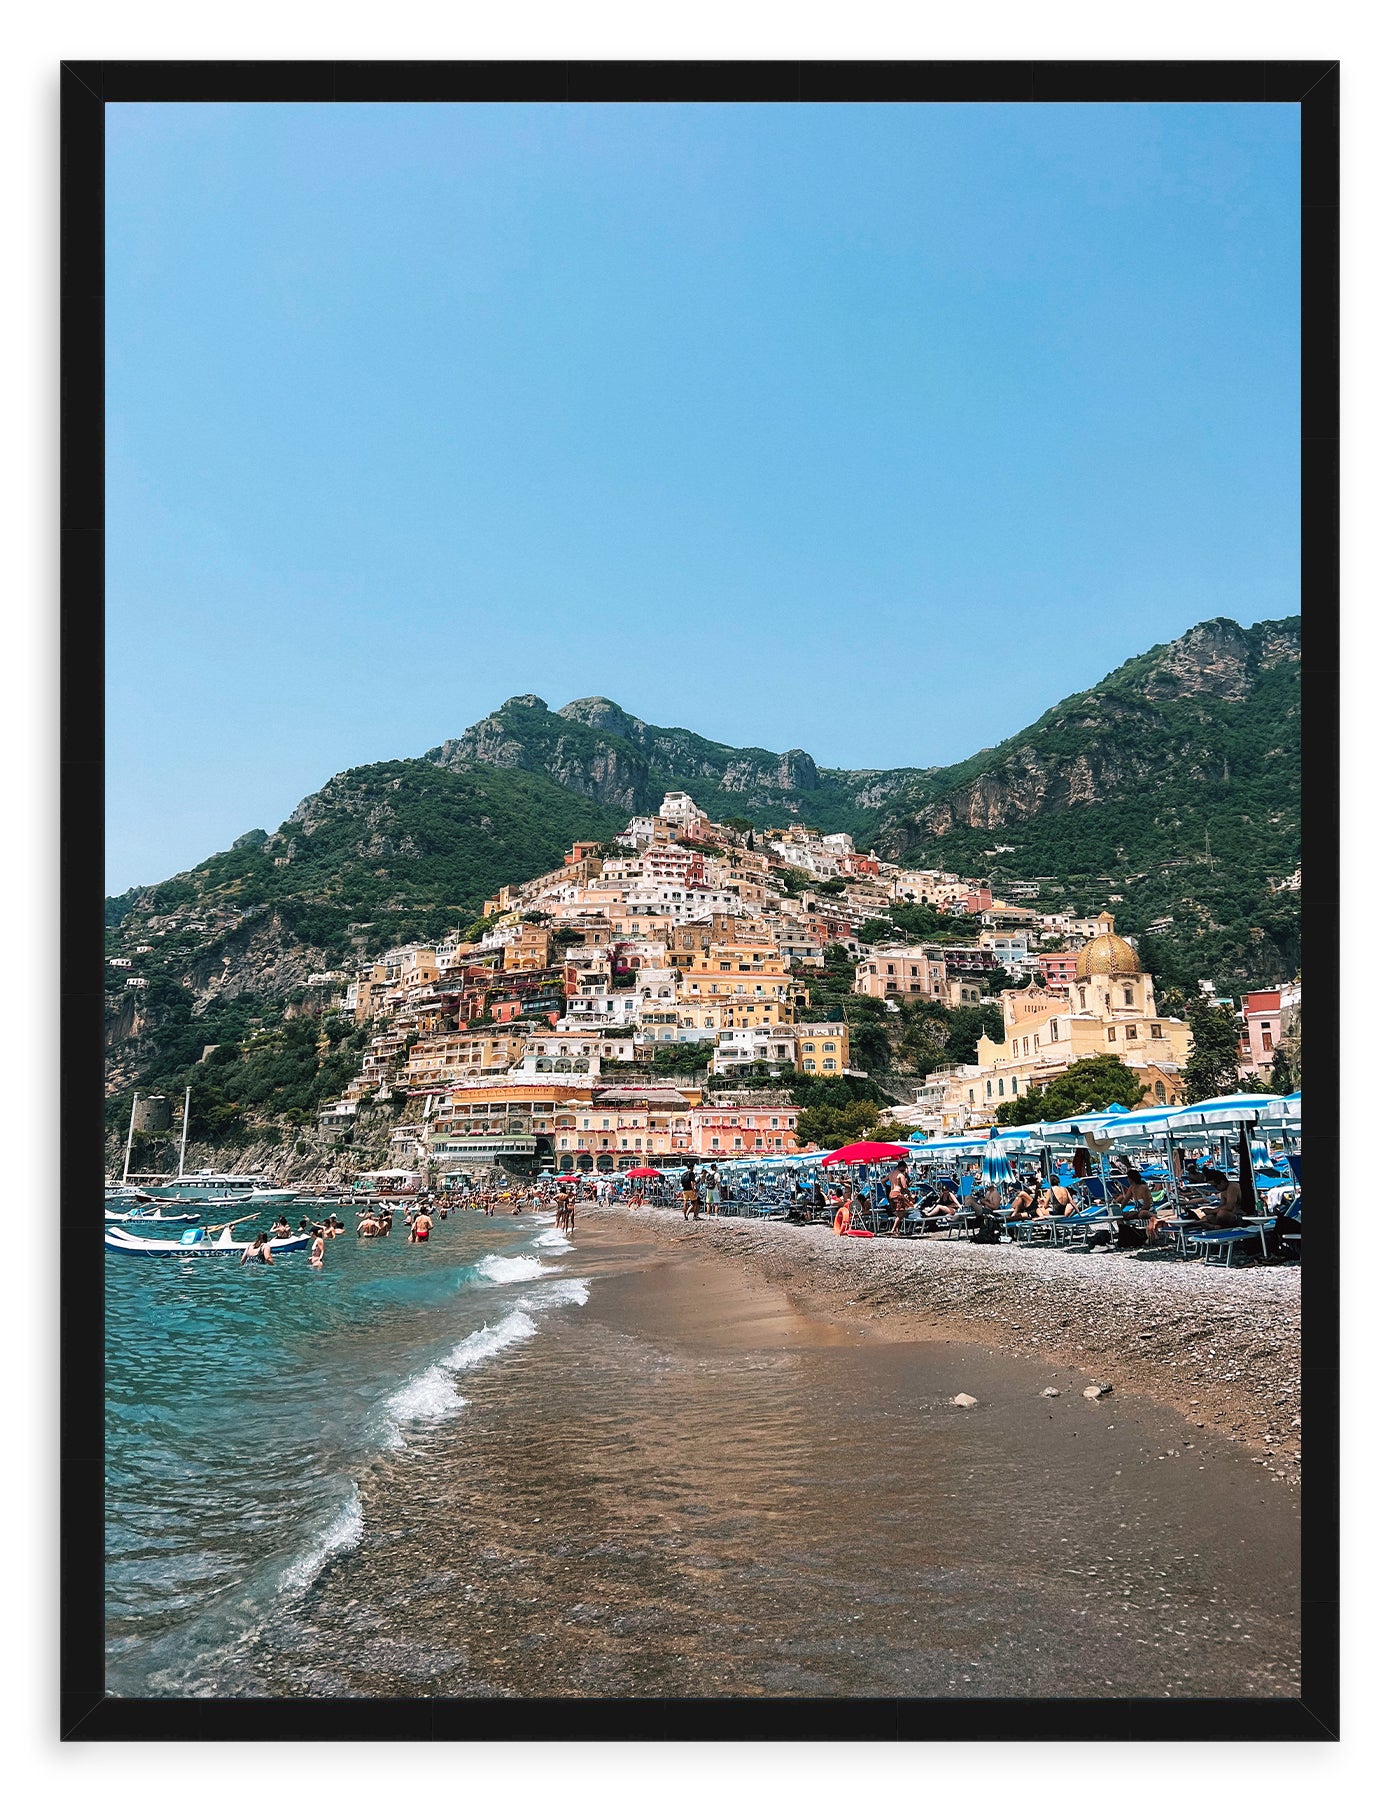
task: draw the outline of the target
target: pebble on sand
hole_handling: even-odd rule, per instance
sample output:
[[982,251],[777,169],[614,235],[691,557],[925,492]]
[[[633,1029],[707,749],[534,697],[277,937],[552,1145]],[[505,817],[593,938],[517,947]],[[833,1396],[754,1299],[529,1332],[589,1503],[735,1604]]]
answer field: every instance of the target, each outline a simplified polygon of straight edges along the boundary
[[1042,1397],[1047,1398],[1059,1397],[1060,1392],[1057,1388],[1051,1387],[1047,1387],[1040,1392]]
[[977,1398],[965,1392],[961,1392],[952,1399],[952,1406],[963,1408],[971,1408],[977,1405]]
[[1112,1383],[1107,1383],[1096,1385],[1089,1385],[1081,1392],[1086,1399],[1096,1400],[1112,1392]]

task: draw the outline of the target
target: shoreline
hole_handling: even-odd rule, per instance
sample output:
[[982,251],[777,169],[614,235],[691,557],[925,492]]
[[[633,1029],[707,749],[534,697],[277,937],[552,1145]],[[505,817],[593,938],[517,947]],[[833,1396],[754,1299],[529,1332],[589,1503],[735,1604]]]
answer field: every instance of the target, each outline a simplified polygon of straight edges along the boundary
[[[573,1247],[498,1292],[506,1313],[534,1304],[549,1323],[453,1376],[461,1404],[405,1427],[403,1445],[357,1473],[360,1538],[260,1629],[205,1693],[243,1695],[560,1697],[1297,1695],[1297,1497],[1235,1444],[1181,1428],[1176,1415],[1117,1386],[1105,1405],[1082,1398],[1067,1363],[970,1342],[909,1307],[899,1312],[820,1280],[782,1274],[803,1229],[755,1227],[718,1220],[697,1232],[671,1214],[583,1209]],[[590,1292],[579,1307],[547,1299],[558,1282],[582,1280]],[[1200,1532],[1200,1522],[1247,1522],[1249,1532]],[[971,1412],[952,1404],[966,1390],[979,1402]],[[814,1235],[807,1260],[825,1264]],[[477,1235],[459,1222],[463,1251]]]
[[778,1286],[799,1309],[874,1338],[909,1341],[943,1339],[988,1347],[1010,1357],[1070,1365],[1092,1382],[1167,1405],[1190,1424],[1246,1447],[1277,1481],[1296,1487],[1301,1463],[1301,1273],[1296,1267],[1227,1269],[1176,1262],[1163,1255],[1114,1254],[931,1240],[845,1240],[820,1227],[710,1216],[688,1223],[674,1210],[587,1207],[579,1211],[580,1246],[604,1225],[607,1236],[685,1240],[703,1256],[741,1260]]

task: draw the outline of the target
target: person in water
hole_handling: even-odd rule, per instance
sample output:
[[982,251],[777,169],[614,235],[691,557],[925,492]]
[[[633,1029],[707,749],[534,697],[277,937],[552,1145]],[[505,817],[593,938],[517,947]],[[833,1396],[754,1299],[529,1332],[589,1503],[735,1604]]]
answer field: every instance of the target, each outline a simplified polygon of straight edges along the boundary
[[325,1250],[325,1239],[322,1232],[318,1227],[314,1232],[309,1258],[310,1266],[314,1269],[320,1269],[324,1266]]
[[239,1261],[244,1264],[262,1262],[270,1265],[273,1260],[267,1233],[259,1232],[250,1246],[246,1247]]
[[285,1216],[279,1216],[272,1229],[271,1237],[278,1239],[285,1239],[292,1236],[292,1230]]
[[410,1238],[410,1243],[427,1243],[432,1229],[432,1222],[431,1217],[425,1208],[420,1208],[411,1225]]
[[357,1237],[366,1239],[378,1237],[380,1232],[379,1225],[375,1217],[367,1213],[359,1222],[357,1228]]

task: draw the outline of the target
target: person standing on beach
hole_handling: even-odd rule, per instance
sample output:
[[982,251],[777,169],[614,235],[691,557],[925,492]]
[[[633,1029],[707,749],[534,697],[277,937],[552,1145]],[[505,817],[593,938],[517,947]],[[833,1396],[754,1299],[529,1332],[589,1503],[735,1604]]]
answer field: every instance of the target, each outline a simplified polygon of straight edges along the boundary
[[684,1169],[680,1184],[683,1219],[690,1220],[693,1212],[697,1219],[699,1211],[693,1166],[687,1165]]
[[720,1190],[720,1181],[717,1167],[712,1165],[706,1174],[705,1183],[706,1211],[712,1215],[717,1215],[719,1210]]
[[838,1191],[839,1202],[832,1229],[836,1235],[843,1236],[849,1233],[852,1213],[852,1205],[849,1191],[843,1187]]
[[890,1232],[897,1236],[901,1233],[904,1219],[912,1207],[912,1196],[905,1162],[901,1161],[897,1165],[889,1183]]

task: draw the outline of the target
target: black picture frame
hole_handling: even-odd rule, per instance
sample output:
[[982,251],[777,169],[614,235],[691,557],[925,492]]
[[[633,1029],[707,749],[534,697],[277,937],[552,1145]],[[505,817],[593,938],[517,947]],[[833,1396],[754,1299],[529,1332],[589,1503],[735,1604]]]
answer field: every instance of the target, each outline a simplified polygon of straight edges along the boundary
[[604,1740],[1331,1740],[1339,1737],[1338,1244],[1332,1232],[1309,1237],[1303,1329],[1302,1680],[1300,1699],[920,1699],[552,1700],[547,1713],[533,1700],[137,1700],[104,1691],[103,1546],[103,1249],[92,1226],[102,1175],[103,948],[104,106],[116,101],[364,101],[1067,102],[1254,102],[1300,106],[1302,230],[1301,504],[1304,851],[1303,917],[1309,969],[1310,1164],[1327,1219],[1336,1205],[1339,1027],[1339,64],[1259,61],[1184,62],[66,62],[61,65],[61,183],[62,1087],[61,1316],[61,1737],[78,1740]]

